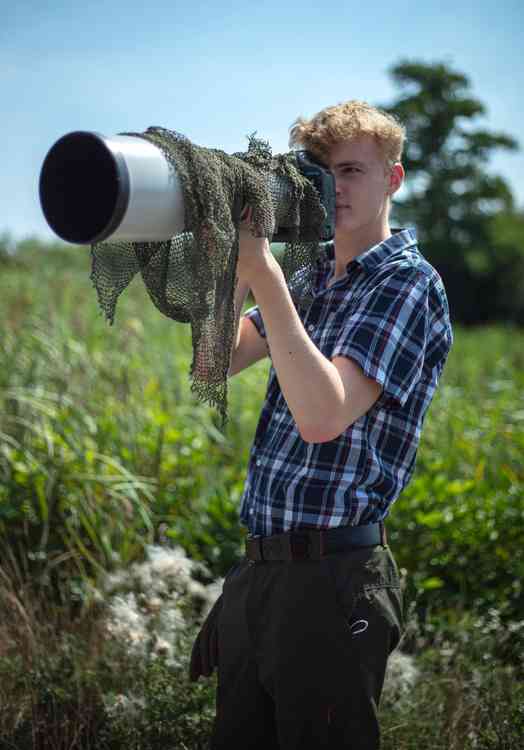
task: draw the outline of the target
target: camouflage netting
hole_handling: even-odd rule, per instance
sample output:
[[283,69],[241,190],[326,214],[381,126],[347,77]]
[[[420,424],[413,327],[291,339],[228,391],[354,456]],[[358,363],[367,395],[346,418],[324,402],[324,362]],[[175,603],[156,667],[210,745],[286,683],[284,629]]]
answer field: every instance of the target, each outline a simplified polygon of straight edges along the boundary
[[158,310],[173,320],[191,324],[193,356],[190,372],[192,383],[191,388],[198,398],[216,407],[224,424],[227,418],[227,379],[234,333],[234,297],[240,216],[245,205],[252,207],[252,231],[255,236],[272,238],[276,227],[285,228],[286,247],[281,265],[296,307],[310,302],[314,265],[321,252],[320,229],[325,213],[317,191],[298,169],[293,152],[273,157],[269,144],[250,135],[248,152],[230,155],[218,150],[196,146],[181,134],[158,127],[151,127],[144,133],[123,133],[150,141],[159,147],[177,172],[183,190],[185,213],[185,232],[163,242],[106,242],[93,245],[91,279],[97,291],[99,303],[109,321],[113,324],[117,299],[139,271],[152,301]]

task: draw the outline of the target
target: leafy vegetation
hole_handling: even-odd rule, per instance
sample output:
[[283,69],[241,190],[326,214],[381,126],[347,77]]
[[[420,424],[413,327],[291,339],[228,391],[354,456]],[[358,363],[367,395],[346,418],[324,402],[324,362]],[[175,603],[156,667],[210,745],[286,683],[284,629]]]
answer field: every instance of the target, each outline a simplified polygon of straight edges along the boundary
[[[115,326],[109,328],[96,307],[95,293],[88,284],[89,257],[77,248],[68,251],[80,268],[69,268],[62,255],[42,252],[21,258],[27,266],[8,269],[0,279],[1,314],[6,324],[0,348],[0,530],[31,574],[67,580],[78,596],[82,580],[95,580],[98,573],[141,559],[145,545],[164,537],[181,544],[192,558],[205,561],[214,576],[223,575],[241,551],[242,535],[237,516],[248,454],[266,381],[267,363],[260,363],[230,381],[231,419],[224,433],[219,430],[215,413],[193,402],[189,388],[190,341],[188,329],[161,317],[148,300],[138,278],[122,298]],[[456,340],[440,387],[428,414],[413,480],[392,509],[388,523],[391,543],[402,567],[407,569],[416,587],[434,601],[488,608],[501,601],[510,613],[522,615],[524,484],[522,457],[524,445],[524,336],[518,328],[455,329]]]

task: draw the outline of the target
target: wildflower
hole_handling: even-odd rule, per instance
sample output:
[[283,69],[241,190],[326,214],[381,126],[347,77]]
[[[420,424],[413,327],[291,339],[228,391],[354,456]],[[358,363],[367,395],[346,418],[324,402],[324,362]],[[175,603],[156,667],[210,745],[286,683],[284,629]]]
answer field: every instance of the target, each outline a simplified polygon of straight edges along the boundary
[[405,699],[411,694],[413,690],[420,673],[419,669],[415,664],[413,657],[398,651],[394,651],[389,658],[386,673],[384,685],[384,698],[385,702],[396,703]]
[[182,549],[153,546],[146,547],[146,561],[132,565],[126,570],[108,575],[103,585],[108,604],[108,631],[111,637],[126,642],[133,653],[146,659],[165,658],[171,666],[181,665],[177,655],[195,619],[195,603],[204,611],[204,617],[221,593],[223,581],[219,580],[207,587],[193,578],[192,572],[204,569],[203,565],[190,560]]

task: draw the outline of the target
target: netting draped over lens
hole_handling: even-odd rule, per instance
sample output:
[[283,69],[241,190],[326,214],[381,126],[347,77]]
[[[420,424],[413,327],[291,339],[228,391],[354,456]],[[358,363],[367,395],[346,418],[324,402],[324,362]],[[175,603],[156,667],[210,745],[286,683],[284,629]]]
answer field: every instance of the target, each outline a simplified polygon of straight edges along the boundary
[[272,238],[276,226],[286,228],[286,244],[282,262],[282,268],[296,307],[309,303],[315,264],[321,253],[320,227],[326,214],[316,190],[297,168],[294,152],[273,156],[267,142],[249,136],[248,152],[230,155],[218,150],[197,146],[181,134],[159,127],[150,127],[146,132],[120,134],[143,138],[159,147],[179,178],[184,198],[185,231],[163,242],[107,242],[91,245],[92,264],[91,279],[97,291],[99,303],[109,322],[113,323],[118,297],[139,271],[153,304],[168,318],[191,325],[193,356],[190,372],[192,390],[198,399],[217,407],[223,424],[227,417],[227,379],[234,333],[234,294],[238,253],[238,231],[241,213],[245,206],[252,207],[252,231],[255,236]]

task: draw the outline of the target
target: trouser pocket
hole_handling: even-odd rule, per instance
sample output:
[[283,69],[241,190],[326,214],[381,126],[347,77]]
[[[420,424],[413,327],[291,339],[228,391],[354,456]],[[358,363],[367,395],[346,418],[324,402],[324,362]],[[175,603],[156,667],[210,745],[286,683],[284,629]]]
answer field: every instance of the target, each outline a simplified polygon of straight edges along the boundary
[[[338,612],[347,625],[348,637],[364,640],[361,636],[372,627],[376,635],[387,647],[387,655],[398,645],[404,629],[403,600],[398,569],[394,559],[389,548],[378,546],[353,550],[347,554],[326,557],[324,561]],[[373,633],[368,632],[366,643],[373,639]]]

